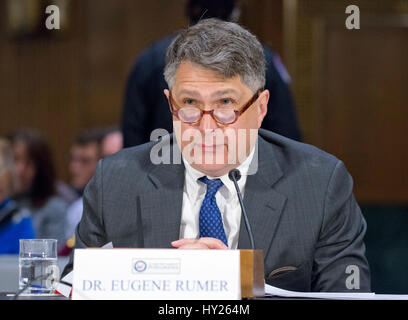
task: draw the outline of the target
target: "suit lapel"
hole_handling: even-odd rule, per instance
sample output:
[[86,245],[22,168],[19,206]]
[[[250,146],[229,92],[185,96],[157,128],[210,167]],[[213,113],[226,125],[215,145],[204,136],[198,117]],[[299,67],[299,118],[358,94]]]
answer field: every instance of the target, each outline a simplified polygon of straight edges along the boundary
[[[256,153],[258,156],[258,169],[256,173],[247,177],[244,196],[244,204],[248,215],[248,219],[254,236],[254,241],[256,249],[262,249],[265,257],[267,255],[286,202],[286,197],[273,189],[273,185],[283,176],[283,171],[280,166],[277,155],[272,146],[265,141],[259,136]],[[246,249],[250,248],[249,237],[243,219],[241,220],[238,249]]]
[[171,242],[179,239],[180,226],[182,206],[182,198],[183,194],[182,190],[160,188],[160,189],[145,195],[140,195],[140,205],[143,230],[143,245],[147,248],[167,248],[171,247]]
[[[139,196],[140,209],[143,228],[143,244],[145,248],[166,248],[171,247],[171,242],[180,238],[179,237],[183,197],[184,175],[184,164],[163,164],[153,165],[148,175],[148,177],[153,186],[147,193]],[[174,158],[172,153],[171,159]]]

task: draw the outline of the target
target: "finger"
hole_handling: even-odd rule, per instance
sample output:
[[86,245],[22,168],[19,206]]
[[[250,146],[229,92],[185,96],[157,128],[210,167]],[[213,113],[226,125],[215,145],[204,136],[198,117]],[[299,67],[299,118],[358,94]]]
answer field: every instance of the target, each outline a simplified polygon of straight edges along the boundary
[[186,238],[177,240],[172,242],[171,245],[174,247],[179,248],[183,246],[190,245],[194,245],[198,243],[205,245],[207,249],[220,249],[224,250],[229,248],[220,240],[215,238],[205,237],[203,237],[198,239],[192,238]]
[[199,239],[198,238],[198,242],[205,244],[209,249],[222,249],[224,250],[229,248],[220,240],[215,238],[204,237]]
[[199,249],[203,250],[209,250],[209,248],[205,244],[197,242],[197,243],[188,244],[180,246],[178,249],[183,250],[195,250]]
[[197,242],[198,240],[199,239],[191,238],[186,238],[182,239],[176,240],[172,242],[171,243],[172,246],[177,248],[181,246],[189,244],[193,244]]

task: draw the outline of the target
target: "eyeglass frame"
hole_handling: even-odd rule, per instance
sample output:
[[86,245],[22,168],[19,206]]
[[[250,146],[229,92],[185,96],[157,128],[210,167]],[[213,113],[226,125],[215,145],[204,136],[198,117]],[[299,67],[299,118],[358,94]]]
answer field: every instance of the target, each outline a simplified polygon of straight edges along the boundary
[[[209,110],[203,110],[199,108],[196,109],[200,110],[200,117],[194,122],[187,122],[180,119],[178,115],[178,111],[183,108],[178,107],[172,96],[171,91],[169,91],[169,101],[170,109],[171,113],[175,116],[181,121],[188,124],[195,124],[200,123],[200,122],[205,114],[209,114],[216,123],[223,125],[230,125],[236,122],[240,116],[254,104],[259,97],[260,93],[264,90],[260,89],[252,96],[252,97],[248,102],[241,107],[241,110],[233,110],[235,114],[235,120],[232,122],[228,123],[217,121],[218,120],[214,117],[214,113],[215,109]],[[173,106],[173,103],[177,107],[176,110]]]

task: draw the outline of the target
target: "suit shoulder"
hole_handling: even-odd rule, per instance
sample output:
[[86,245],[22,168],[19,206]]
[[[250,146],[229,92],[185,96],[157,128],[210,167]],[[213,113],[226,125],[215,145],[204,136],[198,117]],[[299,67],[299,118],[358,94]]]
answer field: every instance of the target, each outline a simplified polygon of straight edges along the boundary
[[140,145],[128,148],[123,149],[118,152],[103,159],[103,164],[104,170],[119,169],[126,169],[128,170],[133,168],[142,170],[146,170],[151,164],[150,157],[150,153],[152,146],[157,142],[149,142]]
[[312,145],[296,141],[277,134],[263,129],[259,129],[261,138],[271,145],[271,147],[278,150],[277,154],[276,156],[280,158],[280,162],[287,165],[315,167],[323,169],[328,167],[333,168],[340,160],[333,155]]

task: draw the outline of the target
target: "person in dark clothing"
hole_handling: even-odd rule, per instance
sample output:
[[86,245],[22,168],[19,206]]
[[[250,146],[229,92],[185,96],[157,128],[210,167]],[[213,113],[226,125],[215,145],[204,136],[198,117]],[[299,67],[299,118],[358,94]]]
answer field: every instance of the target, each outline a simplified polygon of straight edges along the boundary
[[[165,54],[168,47],[178,34],[174,33],[148,47],[137,59],[130,73],[127,84],[122,117],[123,147],[129,147],[149,142],[151,133],[155,129],[161,128],[173,132],[172,119],[167,99],[164,94],[157,94],[168,88],[163,73],[165,65]],[[268,106],[268,112],[261,127],[295,140],[301,141],[301,131],[297,122],[293,100],[288,85],[288,78],[278,56],[267,46],[263,45],[267,68],[265,89],[269,89],[270,95]],[[211,1],[207,0],[188,0],[186,4],[186,13],[190,20],[190,24],[196,24],[200,19],[214,17],[225,20],[231,20],[236,19],[238,6],[236,0]]]

